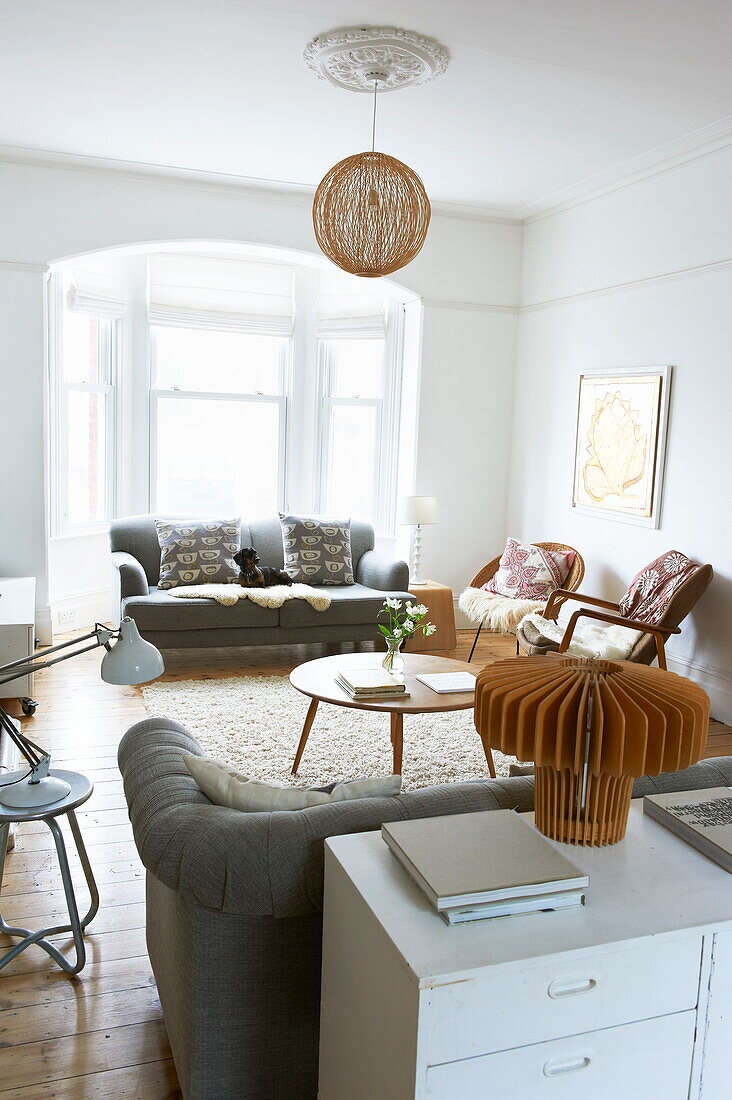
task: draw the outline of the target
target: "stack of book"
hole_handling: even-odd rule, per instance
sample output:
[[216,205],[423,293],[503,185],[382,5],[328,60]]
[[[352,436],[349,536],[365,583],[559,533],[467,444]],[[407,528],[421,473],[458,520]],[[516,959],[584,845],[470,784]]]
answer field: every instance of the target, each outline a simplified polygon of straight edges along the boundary
[[526,820],[513,810],[498,810],[382,824],[382,837],[398,860],[424,892],[439,915],[450,925],[489,918],[549,910],[570,909],[584,905],[590,878],[570,862]]
[[380,667],[365,668],[338,670],[335,680],[339,687],[354,699],[365,699],[407,697],[409,694],[404,683],[399,681],[387,671]]

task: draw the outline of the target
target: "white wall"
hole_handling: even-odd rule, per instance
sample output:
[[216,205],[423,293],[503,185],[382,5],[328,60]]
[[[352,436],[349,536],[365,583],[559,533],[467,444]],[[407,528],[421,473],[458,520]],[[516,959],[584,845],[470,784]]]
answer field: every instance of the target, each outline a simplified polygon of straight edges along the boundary
[[[30,155],[23,161],[0,162],[0,318],[3,324],[1,371],[5,452],[14,473],[0,482],[0,574],[34,574],[39,580],[38,630],[47,636],[50,629],[43,454],[45,434],[43,336],[43,272],[47,263],[93,250],[146,242],[189,240],[237,241],[279,246],[317,255],[311,226],[309,197],[297,192],[273,191],[167,174],[156,175],[69,158],[57,160]],[[492,490],[487,494],[475,471],[483,471],[499,486],[508,475],[508,450],[490,444],[494,464],[485,471],[486,431],[483,403],[474,399],[476,393],[504,392],[512,370],[520,269],[521,231],[518,226],[437,215],[421,255],[399,275],[401,284],[423,297],[425,343],[419,416],[421,432],[416,477],[419,491],[440,495],[441,525],[425,560],[433,575],[458,590],[465,582],[465,563],[493,554],[504,536],[503,494]],[[79,571],[78,605],[91,618],[83,556],[63,564]],[[465,395],[459,430],[445,423],[440,408],[454,405],[458,382]],[[74,592],[66,589],[63,604],[73,602]],[[472,548],[455,555],[454,546]],[[55,561],[66,561],[60,548]]]
[[[584,590],[616,599],[637,569],[667,549],[678,549],[715,567],[715,580],[680,636],[669,643],[669,667],[701,682],[711,694],[713,715],[732,722],[732,515],[729,482],[731,464],[732,350],[732,153],[724,151],[529,225],[525,228],[522,300],[517,349],[516,392],[508,515],[509,533],[531,539],[554,539],[576,545],[588,562]],[[672,363],[674,368],[663,515],[657,531],[575,514],[571,508],[577,381],[580,370]]]

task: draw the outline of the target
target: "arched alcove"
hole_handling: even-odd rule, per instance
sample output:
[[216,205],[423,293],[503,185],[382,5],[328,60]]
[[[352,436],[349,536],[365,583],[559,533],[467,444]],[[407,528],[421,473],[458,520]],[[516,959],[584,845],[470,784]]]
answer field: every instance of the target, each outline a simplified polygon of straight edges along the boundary
[[226,240],[180,240],[136,243],[69,256],[51,264],[48,284],[50,441],[47,479],[49,528],[49,590],[54,629],[71,629],[115,614],[107,561],[106,529],[111,516],[158,511],[170,514],[255,515],[280,509],[352,515],[373,521],[379,540],[393,550],[397,539],[395,516],[398,494],[412,490],[415,462],[421,304],[417,295],[393,280],[366,281],[340,272],[322,257],[298,249]]

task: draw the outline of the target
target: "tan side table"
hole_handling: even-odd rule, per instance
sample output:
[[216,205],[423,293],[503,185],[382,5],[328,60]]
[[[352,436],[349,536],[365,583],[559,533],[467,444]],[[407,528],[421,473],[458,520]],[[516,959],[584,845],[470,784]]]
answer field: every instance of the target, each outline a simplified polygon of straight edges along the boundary
[[405,648],[410,652],[440,650],[453,650],[456,646],[456,637],[452,588],[429,580],[422,584],[409,587],[409,592],[430,610],[426,620],[436,625],[437,630],[433,635],[426,637],[420,635],[412,637]]

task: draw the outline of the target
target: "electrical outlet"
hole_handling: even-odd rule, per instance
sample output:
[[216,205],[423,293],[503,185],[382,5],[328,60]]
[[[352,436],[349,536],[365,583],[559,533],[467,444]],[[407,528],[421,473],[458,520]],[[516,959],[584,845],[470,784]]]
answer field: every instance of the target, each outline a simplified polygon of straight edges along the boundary
[[59,625],[70,625],[76,622],[76,610],[63,610],[59,611],[58,618]]

